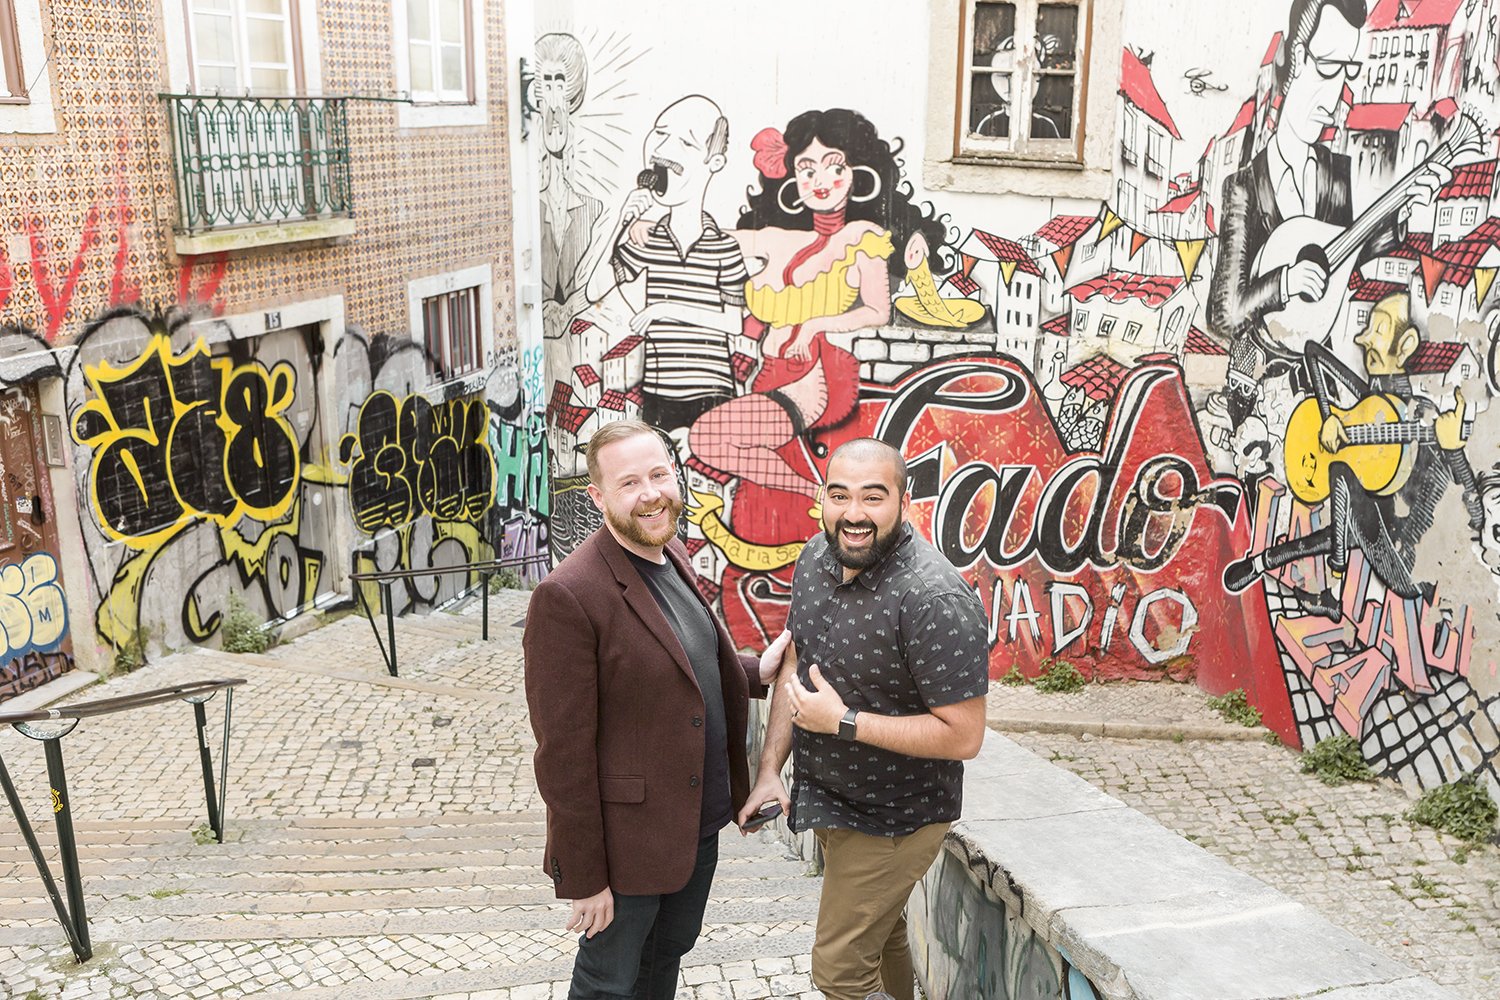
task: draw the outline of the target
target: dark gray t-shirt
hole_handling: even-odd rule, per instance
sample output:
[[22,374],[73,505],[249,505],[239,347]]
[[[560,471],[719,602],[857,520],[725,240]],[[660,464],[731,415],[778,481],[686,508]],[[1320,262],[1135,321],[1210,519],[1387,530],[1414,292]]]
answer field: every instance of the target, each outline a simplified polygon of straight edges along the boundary
[[701,836],[715,834],[732,820],[732,803],[729,785],[727,749],[727,727],[719,665],[718,633],[703,603],[669,560],[661,564],[652,563],[631,553],[627,553],[653,595],[686,654],[704,701],[703,723],[705,743],[702,789]]
[[[799,681],[810,687],[809,666],[814,663],[850,709],[891,716],[912,715],[986,694],[988,685],[988,630],[982,603],[959,573],[936,548],[903,523],[901,543],[880,562],[847,582],[823,532],[807,543],[797,561],[788,623],[797,649]],[[842,828],[877,836],[901,836],[933,823],[956,820],[961,813],[963,763],[915,757],[794,727],[793,829]]]

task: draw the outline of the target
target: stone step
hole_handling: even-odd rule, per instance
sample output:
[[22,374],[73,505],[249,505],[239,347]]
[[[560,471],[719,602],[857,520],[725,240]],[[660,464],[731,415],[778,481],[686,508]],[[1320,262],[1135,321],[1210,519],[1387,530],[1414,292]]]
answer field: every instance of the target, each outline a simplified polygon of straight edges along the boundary
[[[508,886],[470,885],[415,887],[407,884],[375,891],[366,885],[336,892],[319,885],[285,882],[282,890],[225,888],[224,880],[203,880],[191,889],[176,882],[162,882],[163,888],[144,893],[141,886],[129,886],[130,892],[110,883],[106,893],[92,883],[85,886],[89,919],[116,920],[228,915],[367,912],[472,908],[562,907],[549,884],[525,883]],[[802,875],[769,877],[747,871],[715,878],[713,898],[744,903],[794,900],[817,901],[822,882]],[[38,901],[42,888],[37,884],[27,902],[0,901],[0,925],[52,921],[55,914],[49,902]]]
[[[135,944],[176,941],[256,941],[386,937],[403,935],[492,934],[510,931],[555,929],[560,937],[568,937],[564,930],[566,906],[555,905],[502,910],[480,909],[469,912],[367,912],[327,914],[287,914],[269,920],[235,915],[199,915],[184,919],[150,919],[121,921],[89,918],[91,939],[99,943],[123,941]],[[817,900],[811,899],[741,901],[711,898],[705,913],[705,924],[728,928],[748,924],[747,934],[754,937],[754,928],[780,922],[811,922],[816,919]],[[0,928],[0,947],[55,945],[61,929],[50,923],[33,926]]]
[[[502,886],[549,885],[534,851],[517,864],[453,863],[455,855],[440,856],[448,865],[377,864],[345,859],[279,867],[261,866],[254,872],[226,861],[187,863],[150,862],[128,868],[119,863],[80,864],[86,893],[103,895],[132,894],[174,890],[238,892],[262,891],[333,892],[452,886]],[[807,872],[807,863],[780,855],[721,859],[719,866],[720,877],[798,878]],[[0,880],[0,899],[44,899],[40,878],[29,861]],[[60,878],[59,866],[49,860],[55,878]]]

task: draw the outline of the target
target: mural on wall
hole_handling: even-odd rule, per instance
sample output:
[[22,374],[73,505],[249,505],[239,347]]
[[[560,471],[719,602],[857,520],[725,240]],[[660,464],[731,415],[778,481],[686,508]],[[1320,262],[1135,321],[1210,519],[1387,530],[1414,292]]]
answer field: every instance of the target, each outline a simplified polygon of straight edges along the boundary
[[1067,956],[1051,946],[1016,910],[1004,904],[994,888],[995,879],[1007,877],[979,855],[963,859],[953,852],[969,851],[962,840],[950,840],[932,870],[916,887],[909,908],[913,965],[918,969],[925,995],[933,1000],[1097,1000],[1101,994]]
[[[1499,792],[1500,425],[1489,411],[1500,386],[1500,222],[1496,186],[1500,2],[1474,0],[1287,0],[1248,66],[1135,47],[1128,24],[1116,108],[1119,151],[1112,197],[1014,232],[1008,211],[950,221],[913,189],[887,128],[921,131],[921,123],[882,122],[877,111],[813,110],[721,145],[707,120],[683,131],[700,142],[690,173],[704,184],[749,183],[732,238],[743,260],[743,301],[723,283],[687,280],[633,305],[614,287],[677,249],[676,195],[661,197],[676,158],[652,159],[672,124],[633,116],[646,149],[596,181],[636,187],[599,231],[591,303],[566,317],[567,366],[548,353],[548,429],[558,470],[604,420],[643,414],[671,429],[692,495],[684,533],[701,579],[743,645],[758,645],[780,628],[797,546],[817,528],[818,490],[828,450],[854,434],[878,432],[903,445],[914,470],[914,517],[971,577],[992,613],[992,670],[1034,672],[1058,656],[1102,677],[1192,676],[1214,693],[1243,686],[1283,739],[1306,745],[1340,731],[1354,734],[1377,769],[1424,788],[1478,769]],[[1029,37],[1050,74],[1072,81],[1085,31],[1053,24],[988,24],[970,124],[985,139],[1008,134],[1013,105],[1032,118],[1032,138],[1073,130],[1038,84],[1020,101],[1013,79],[1050,79],[1019,63],[1013,39]],[[664,372],[654,335],[692,315],[704,355],[673,384],[688,415],[646,406]],[[568,552],[598,521],[570,516],[556,553]],[[714,262],[739,282],[741,266],[727,254]]]

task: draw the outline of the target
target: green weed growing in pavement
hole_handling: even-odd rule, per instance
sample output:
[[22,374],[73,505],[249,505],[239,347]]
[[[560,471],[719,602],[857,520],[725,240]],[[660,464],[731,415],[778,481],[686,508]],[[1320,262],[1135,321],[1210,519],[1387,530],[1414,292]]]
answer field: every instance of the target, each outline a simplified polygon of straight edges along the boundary
[[1357,742],[1346,734],[1340,734],[1324,740],[1304,752],[1301,756],[1301,772],[1313,774],[1326,785],[1338,785],[1352,781],[1374,781],[1375,775],[1364,759]]
[[148,658],[148,647],[154,631],[148,623],[142,622],[139,626],[128,634],[123,644],[116,648],[111,673],[129,673],[145,665]]
[[1485,789],[1479,785],[1474,775],[1468,775],[1452,783],[1427,790],[1406,815],[1407,819],[1442,831],[1475,845],[1494,839],[1496,831],[1496,821],[1500,811]]
[[1000,678],[998,682],[1003,685],[1016,687],[1028,685],[1029,681],[1021,672],[1018,665],[1013,664],[1009,671]]
[[195,844],[202,845],[218,842],[211,826],[207,823],[203,823],[196,827],[190,832]]
[[234,653],[264,653],[271,643],[271,637],[237,594],[230,594],[228,610],[221,620],[221,647],[223,651]]
[[489,577],[489,591],[493,594],[505,589],[522,589],[523,585],[520,575],[513,569],[508,568],[497,571]]
[[1033,685],[1036,690],[1045,693],[1072,693],[1083,689],[1087,683],[1086,679],[1071,662],[1064,660],[1053,660],[1034,681]]
[[185,894],[186,889],[158,889],[147,893],[152,899],[159,900],[175,897]]
[[1431,899],[1438,899],[1448,895],[1437,882],[1419,873],[1414,875],[1411,884],[1412,888]]
[[1245,691],[1241,689],[1236,689],[1221,696],[1208,698],[1208,705],[1228,721],[1252,728],[1259,725],[1261,721],[1261,712],[1249,704]]

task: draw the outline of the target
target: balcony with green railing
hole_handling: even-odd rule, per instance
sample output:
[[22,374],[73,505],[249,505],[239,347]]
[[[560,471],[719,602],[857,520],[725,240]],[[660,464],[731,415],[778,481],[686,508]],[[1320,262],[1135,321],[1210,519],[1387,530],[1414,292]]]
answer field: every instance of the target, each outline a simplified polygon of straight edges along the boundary
[[354,232],[346,98],[162,95],[172,133],[178,205],[177,251],[186,255],[278,243],[348,236]]

